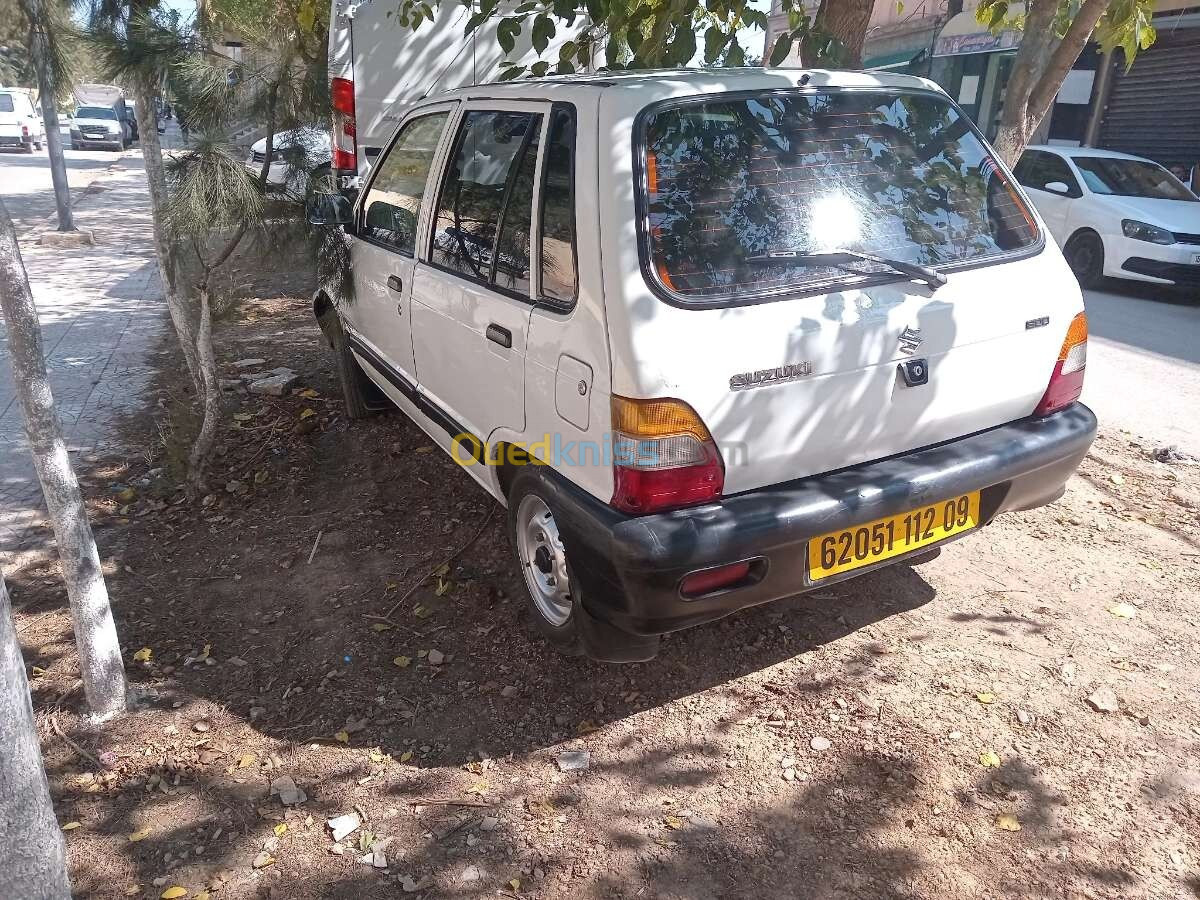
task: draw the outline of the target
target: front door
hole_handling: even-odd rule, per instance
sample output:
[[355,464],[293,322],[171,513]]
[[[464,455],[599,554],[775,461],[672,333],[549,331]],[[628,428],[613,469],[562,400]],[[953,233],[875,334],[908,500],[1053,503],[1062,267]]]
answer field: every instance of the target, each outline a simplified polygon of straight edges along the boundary
[[409,305],[419,221],[424,196],[441,136],[451,112],[451,106],[424,113],[405,124],[375,166],[359,206],[354,239],[351,243],[351,270],[354,280],[354,297],[343,309],[352,331],[352,347],[361,359],[402,390],[415,390],[416,379]]
[[417,264],[412,287],[413,341],[420,392],[450,419],[446,426],[466,432],[486,442],[497,427],[520,432],[524,427],[524,363],[530,310],[531,233],[538,159],[548,104],[476,101],[463,106],[434,209],[428,257]]

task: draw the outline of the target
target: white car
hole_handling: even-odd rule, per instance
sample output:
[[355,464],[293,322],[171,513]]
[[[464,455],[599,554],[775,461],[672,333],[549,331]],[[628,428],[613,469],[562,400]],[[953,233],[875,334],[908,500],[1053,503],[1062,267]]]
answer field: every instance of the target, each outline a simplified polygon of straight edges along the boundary
[[[329,173],[331,158],[330,138],[328,132],[312,127],[279,132],[274,137],[272,159],[268,172],[267,185],[269,189],[286,190],[294,196],[303,197],[311,181]],[[266,137],[253,144],[244,165],[257,177],[266,158]]]
[[13,147],[31,153],[36,149],[40,150],[45,143],[45,129],[40,112],[36,107],[29,90],[20,88],[0,88],[0,147]]
[[1200,199],[1163,166],[1143,158],[1105,150],[1056,146],[1032,146],[1026,150],[1013,172],[1027,190],[1083,287],[1095,287],[1106,277],[1200,289]]
[[654,657],[661,635],[919,556],[986,525],[998,515],[1055,501],[1093,440],[1097,420],[1080,402],[1088,333],[1080,288],[1042,223],[974,128],[933,82],[909,76],[841,71],[713,69],[551,78],[465,88],[424,99],[406,112],[353,199],[337,192],[313,195],[310,220],[344,229],[352,297],[322,287],[313,309],[333,348],[350,417],[395,405],[507,509],[510,534],[535,628],[561,648],[614,662]]
[[131,141],[131,135],[128,123],[124,116],[123,106],[93,105],[76,106],[72,119],[71,130],[71,149],[87,149],[97,146],[117,151],[125,149]]

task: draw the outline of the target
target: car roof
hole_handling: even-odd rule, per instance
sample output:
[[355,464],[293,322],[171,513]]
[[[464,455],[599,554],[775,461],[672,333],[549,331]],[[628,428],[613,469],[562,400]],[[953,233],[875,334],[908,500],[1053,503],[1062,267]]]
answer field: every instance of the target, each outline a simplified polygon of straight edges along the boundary
[[799,87],[820,88],[872,88],[942,91],[934,82],[915,76],[841,70],[795,69],[770,69],[749,67],[712,69],[680,68],[656,70],[617,71],[523,79],[464,87],[429,96],[420,105],[452,99],[569,99],[602,91],[608,96],[618,96],[622,104],[642,106],[673,97],[747,90],[779,90]]
[[1159,165],[1156,161],[1130,154],[1098,148],[1060,145],[1030,145],[1025,149],[1050,152],[1071,158],[1080,157],[1095,157],[1121,159],[1143,162]]

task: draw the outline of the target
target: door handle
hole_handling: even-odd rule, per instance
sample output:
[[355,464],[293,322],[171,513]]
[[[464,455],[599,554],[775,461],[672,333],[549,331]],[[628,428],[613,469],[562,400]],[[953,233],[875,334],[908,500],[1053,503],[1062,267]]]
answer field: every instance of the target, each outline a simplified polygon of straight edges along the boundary
[[509,330],[493,323],[488,325],[485,333],[487,338],[503,347],[508,348],[512,348],[512,335]]
[[403,283],[401,277],[394,275],[390,275],[387,279],[387,285],[389,289],[398,292],[403,292]]

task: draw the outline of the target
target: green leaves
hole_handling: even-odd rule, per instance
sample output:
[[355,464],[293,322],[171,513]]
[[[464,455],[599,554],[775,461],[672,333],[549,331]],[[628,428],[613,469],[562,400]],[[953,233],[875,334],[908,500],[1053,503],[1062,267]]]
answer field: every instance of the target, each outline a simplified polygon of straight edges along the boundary
[[1132,65],[1139,51],[1147,49],[1153,44],[1157,36],[1152,21],[1153,11],[1152,0],[1113,0],[1098,24],[1094,36],[1104,52],[1120,48],[1124,53],[1126,70]]
[[545,51],[556,32],[556,27],[552,19],[544,13],[535,18],[531,36],[531,41],[535,50],[540,54]]
[[502,50],[507,54],[512,52],[515,47],[516,38],[521,32],[521,24],[520,20],[513,18],[506,18],[501,20],[497,27],[497,40]]
[[713,25],[706,30],[704,41],[704,62],[709,65],[715,64],[729,40],[729,35],[717,26]]
[[769,60],[770,66],[778,66],[786,59],[792,48],[793,42],[791,35],[785,32],[779,35],[772,49]]

